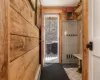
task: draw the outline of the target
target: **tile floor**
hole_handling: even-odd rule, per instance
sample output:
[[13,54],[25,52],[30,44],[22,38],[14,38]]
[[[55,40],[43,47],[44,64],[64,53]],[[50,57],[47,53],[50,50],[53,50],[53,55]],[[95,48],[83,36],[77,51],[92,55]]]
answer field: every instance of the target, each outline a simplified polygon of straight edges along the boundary
[[71,80],[82,80],[82,74],[77,72],[77,68],[64,68],[66,72],[70,79]]

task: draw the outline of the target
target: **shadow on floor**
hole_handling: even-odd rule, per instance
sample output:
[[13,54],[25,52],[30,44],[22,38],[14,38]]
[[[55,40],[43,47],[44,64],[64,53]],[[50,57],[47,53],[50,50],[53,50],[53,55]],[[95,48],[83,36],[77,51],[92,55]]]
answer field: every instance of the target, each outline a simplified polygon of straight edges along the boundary
[[70,63],[72,64],[62,64],[64,68],[78,68],[78,64],[74,63]]

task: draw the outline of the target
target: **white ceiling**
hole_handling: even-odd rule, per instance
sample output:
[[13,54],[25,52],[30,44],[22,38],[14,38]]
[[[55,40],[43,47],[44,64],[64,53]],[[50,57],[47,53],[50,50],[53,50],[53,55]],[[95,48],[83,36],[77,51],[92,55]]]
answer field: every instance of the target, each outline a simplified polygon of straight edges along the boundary
[[80,0],[41,0],[42,5],[45,6],[77,6],[77,4],[78,4]]

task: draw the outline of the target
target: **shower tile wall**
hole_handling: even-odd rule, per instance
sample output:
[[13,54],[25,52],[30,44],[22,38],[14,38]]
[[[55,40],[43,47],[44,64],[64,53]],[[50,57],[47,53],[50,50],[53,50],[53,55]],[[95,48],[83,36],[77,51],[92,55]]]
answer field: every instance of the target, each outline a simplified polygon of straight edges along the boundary
[[73,20],[69,20],[71,21],[64,21],[63,24],[63,32],[62,30],[63,34],[63,49],[62,62],[65,63],[76,63],[77,61],[77,59],[72,55],[76,53],[77,53],[77,21]]

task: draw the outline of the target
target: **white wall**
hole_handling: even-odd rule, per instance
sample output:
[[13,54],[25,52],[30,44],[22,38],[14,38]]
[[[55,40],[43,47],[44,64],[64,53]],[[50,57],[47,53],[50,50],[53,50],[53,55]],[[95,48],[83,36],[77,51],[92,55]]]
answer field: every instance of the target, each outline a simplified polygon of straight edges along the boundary
[[[63,34],[63,38],[62,36],[63,40],[63,45],[62,43],[63,46],[62,51],[63,55],[62,56],[62,61],[63,63],[67,63],[68,61],[68,59],[66,57],[67,54],[76,54],[77,52],[77,36],[71,36],[67,36],[67,34],[76,34],[77,35],[77,21],[75,20],[69,20],[71,21],[67,20],[69,21],[64,21],[63,24],[63,32],[62,30]],[[74,63],[72,61],[76,61],[74,60],[71,61],[71,63]]]

